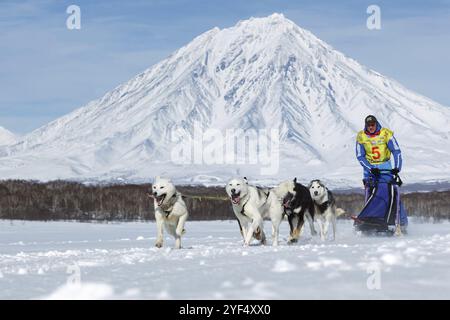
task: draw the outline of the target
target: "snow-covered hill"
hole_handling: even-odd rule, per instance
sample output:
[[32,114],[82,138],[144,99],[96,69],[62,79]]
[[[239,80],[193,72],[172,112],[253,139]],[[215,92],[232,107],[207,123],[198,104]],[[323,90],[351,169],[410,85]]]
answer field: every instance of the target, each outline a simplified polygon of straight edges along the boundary
[[3,127],[0,126],[0,146],[10,145],[16,143],[18,139],[18,138],[15,134],[8,130]]
[[[450,149],[447,148],[450,136],[450,109],[408,90],[395,81],[363,66],[347,57],[280,14],[274,14],[268,17],[240,21],[236,26],[222,30],[215,28],[202,34],[164,60],[95,101],[32,132],[15,145],[0,148],[0,175],[7,178],[15,177],[44,179],[67,178],[94,179],[144,179],[159,174],[171,175],[177,182],[192,183],[219,183],[234,175],[245,175],[259,181],[277,181],[295,175],[305,180],[321,177],[335,185],[352,186],[359,184],[361,171],[354,157],[354,139],[366,115],[374,113],[385,126],[393,129],[404,153],[404,175],[407,182],[434,180],[448,181],[450,177]],[[278,129],[282,138],[279,171],[273,176],[261,176],[260,165],[236,165],[176,164],[171,161],[172,140],[174,132],[186,136],[192,134],[195,127],[205,130],[210,129]]]

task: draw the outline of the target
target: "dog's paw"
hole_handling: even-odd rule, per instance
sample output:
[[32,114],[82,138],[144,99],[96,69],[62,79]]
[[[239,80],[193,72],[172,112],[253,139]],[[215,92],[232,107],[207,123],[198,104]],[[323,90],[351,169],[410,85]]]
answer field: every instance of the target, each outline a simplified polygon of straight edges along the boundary
[[294,238],[292,238],[288,240],[288,244],[294,244],[298,242],[298,239]]
[[163,244],[162,242],[157,242],[156,244],[155,242],[155,247],[160,248],[164,245]]

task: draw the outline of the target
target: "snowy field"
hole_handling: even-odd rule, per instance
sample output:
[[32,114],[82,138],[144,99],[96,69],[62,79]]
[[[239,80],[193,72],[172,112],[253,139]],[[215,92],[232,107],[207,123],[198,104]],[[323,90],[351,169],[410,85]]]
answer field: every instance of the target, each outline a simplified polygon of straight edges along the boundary
[[[108,224],[65,222],[0,221],[0,299],[40,299],[44,298],[69,299],[311,299],[389,299],[394,298],[417,299],[450,299],[450,223],[419,223],[412,220],[409,235],[399,238],[378,237],[374,238],[362,237],[353,233],[350,221],[339,221],[338,226],[338,238],[335,242],[312,239],[307,229],[297,245],[287,246],[288,223],[283,221],[281,233],[281,245],[277,248],[255,245],[243,248],[236,221],[188,222],[182,250],[171,249],[175,241],[166,237],[166,248],[154,249],[155,223],[112,223]],[[266,222],[266,233],[270,228],[270,223]]]

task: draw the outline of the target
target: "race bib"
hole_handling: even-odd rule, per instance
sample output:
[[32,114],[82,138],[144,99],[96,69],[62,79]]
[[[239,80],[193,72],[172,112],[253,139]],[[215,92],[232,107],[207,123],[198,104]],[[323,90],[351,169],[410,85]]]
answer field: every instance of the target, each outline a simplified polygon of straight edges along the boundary
[[391,153],[387,146],[388,142],[393,135],[392,131],[386,128],[382,128],[379,135],[370,137],[363,131],[359,132],[357,137],[358,143],[362,144],[365,150],[366,154],[366,158],[370,164],[379,164],[390,160]]

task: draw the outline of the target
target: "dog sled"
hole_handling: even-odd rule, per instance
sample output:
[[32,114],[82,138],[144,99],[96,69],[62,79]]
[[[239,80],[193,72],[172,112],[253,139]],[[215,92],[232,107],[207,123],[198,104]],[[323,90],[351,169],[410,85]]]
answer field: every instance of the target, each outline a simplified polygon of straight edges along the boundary
[[407,214],[401,201],[399,187],[403,184],[398,174],[393,176],[389,170],[380,170],[381,174],[377,176],[373,176],[366,181],[366,189],[365,204],[361,212],[357,216],[353,216],[355,230],[360,232],[365,235],[399,235],[406,233],[406,229],[408,222]]

